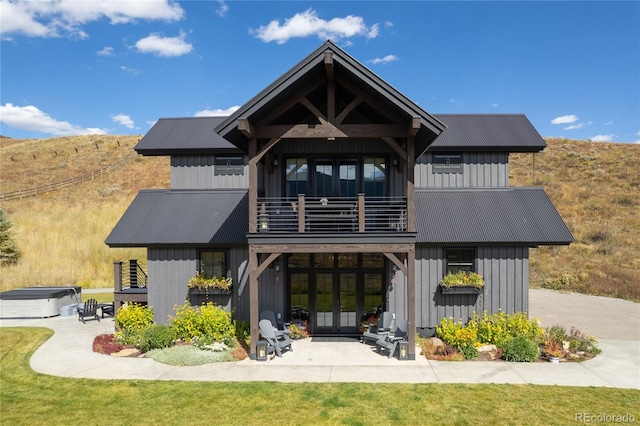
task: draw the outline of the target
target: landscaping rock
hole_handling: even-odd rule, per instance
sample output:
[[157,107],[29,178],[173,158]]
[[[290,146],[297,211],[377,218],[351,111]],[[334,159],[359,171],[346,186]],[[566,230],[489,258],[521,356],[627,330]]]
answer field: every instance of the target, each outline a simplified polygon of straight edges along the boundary
[[445,346],[442,340],[436,337],[432,337],[428,339],[433,347],[436,348]]
[[478,348],[478,352],[493,352],[497,351],[497,346],[493,344],[487,344],[483,345]]
[[111,356],[120,357],[137,357],[141,355],[142,354],[140,350],[135,348],[126,348],[118,352],[112,353]]

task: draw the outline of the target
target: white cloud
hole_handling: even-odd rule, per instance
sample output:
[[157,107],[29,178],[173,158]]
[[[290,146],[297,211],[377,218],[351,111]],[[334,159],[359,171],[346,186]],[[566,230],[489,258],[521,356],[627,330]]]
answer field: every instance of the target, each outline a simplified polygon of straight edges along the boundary
[[130,74],[135,75],[141,74],[141,71],[137,69],[128,67],[123,65],[119,67],[121,70]]
[[218,0],[219,5],[217,9],[216,10],[216,14],[221,17],[227,16],[226,15],[229,9],[229,7],[224,0]]
[[122,114],[118,114],[116,115],[111,117],[113,121],[121,125],[130,129],[134,129],[134,122],[130,117],[129,115]]
[[89,37],[81,26],[104,18],[108,19],[112,25],[130,23],[139,20],[159,20],[172,22],[183,19],[184,11],[177,2],[166,0],[142,1],[119,1],[103,0],[81,1],[71,0],[45,1],[16,0],[12,1],[2,0],[0,4],[0,32],[5,39],[10,34],[21,34],[31,37],[52,37],[69,36],[83,38]]
[[564,115],[566,116],[561,116],[557,117],[550,122],[553,124],[567,124],[576,122],[579,118],[575,115]]
[[615,135],[611,134],[600,134],[602,135],[597,135],[590,138],[590,140],[594,141],[595,142],[608,142],[612,141]]
[[640,136],[640,131],[639,131],[635,134],[638,136]]
[[609,121],[604,123],[605,126],[609,126],[609,125],[613,124],[613,121]]
[[493,107],[496,108],[500,105],[499,104],[495,103],[494,103],[490,105]]
[[375,58],[369,61],[370,63],[375,64],[384,64],[395,61],[399,59],[397,56],[390,54],[380,58]]
[[114,51],[113,47],[107,46],[95,53],[99,56],[112,56],[114,55],[113,51]]
[[214,110],[208,109],[197,111],[194,115],[195,117],[218,116],[229,116],[234,113],[234,112],[240,108],[239,106],[233,106],[225,110],[219,109],[212,109]]
[[578,123],[580,124],[571,125],[564,128],[563,130],[574,130],[583,128],[585,124],[583,123]]
[[144,53],[150,53],[162,57],[168,57],[181,56],[187,54],[192,51],[193,46],[185,41],[186,35],[182,30],[178,37],[164,37],[156,33],[137,41],[135,45],[139,52]]
[[293,17],[286,19],[282,25],[279,20],[274,20],[265,26],[261,26],[257,29],[250,29],[250,33],[266,43],[274,41],[279,44],[283,44],[292,38],[315,36],[323,40],[329,39],[336,40],[358,36],[362,36],[368,38],[374,38],[378,36],[379,32],[379,25],[375,24],[368,28],[363,18],[358,16],[349,15],[343,18],[334,18],[328,21],[318,17],[317,12],[311,9],[305,11],[294,15]]
[[56,136],[78,135],[89,134],[107,134],[104,130],[97,128],[83,128],[65,121],[60,121],[53,118],[48,114],[31,105],[22,107],[8,103],[4,105],[0,105],[0,122],[14,128],[48,134]]

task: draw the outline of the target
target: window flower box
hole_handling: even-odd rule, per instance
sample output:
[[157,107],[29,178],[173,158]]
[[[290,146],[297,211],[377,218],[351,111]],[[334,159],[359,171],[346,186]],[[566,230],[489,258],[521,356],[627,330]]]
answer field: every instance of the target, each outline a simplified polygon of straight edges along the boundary
[[191,278],[188,283],[189,292],[202,292],[197,294],[227,294],[231,292],[232,284],[232,278],[218,277],[206,277],[199,272],[196,272],[196,276]]
[[449,272],[440,282],[441,290],[443,294],[478,294],[483,290],[485,283],[481,275],[473,272],[459,271],[455,273]]

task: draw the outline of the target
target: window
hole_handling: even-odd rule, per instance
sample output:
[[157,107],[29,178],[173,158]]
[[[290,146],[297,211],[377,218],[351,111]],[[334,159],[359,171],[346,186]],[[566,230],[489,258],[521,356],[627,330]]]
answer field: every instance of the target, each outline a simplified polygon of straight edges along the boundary
[[445,249],[446,265],[446,272],[456,273],[460,271],[475,272],[475,260],[476,254],[474,249]]
[[296,197],[301,194],[307,194],[308,186],[308,171],[307,160],[304,158],[290,158],[286,160],[286,197]]
[[216,156],[214,160],[214,175],[244,175],[244,161],[242,156]]
[[382,197],[385,196],[386,184],[386,163],[385,158],[364,158],[364,165],[363,173],[364,177],[364,192],[366,196]]
[[226,251],[222,250],[217,250],[215,251],[201,251],[199,257],[199,270],[201,274],[208,278],[215,277],[227,277],[227,272]]
[[432,169],[433,173],[463,173],[462,154],[460,153],[440,153],[438,154],[433,154]]

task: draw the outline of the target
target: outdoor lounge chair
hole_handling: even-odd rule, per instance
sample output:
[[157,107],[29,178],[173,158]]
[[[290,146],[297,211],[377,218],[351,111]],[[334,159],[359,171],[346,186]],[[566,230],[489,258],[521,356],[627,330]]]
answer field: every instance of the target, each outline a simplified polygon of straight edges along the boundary
[[79,317],[79,321],[81,321],[84,323],[86,318],[95,319],[99,321],[101,320],[97,312],[98,305],[97,300],[92,298],[86,301],[82,307],[78,307],[77,309]]
[[269,310],[263,310],[260,314],[260,320],[267,319],[270,321],[275,331],[276,336],[280,336],[283,334],[290,334],[290,331],[287,329],[279,329],[277,324],[276,317],[273,311]]
[[371,340],[376,341],[385,337],[389,335],[390,331],[391,324],[393,319],[393,314],[390,312],[384,311],[386,312],[382,312],[379,318],[378,328],[376,332],[371,331],[371,324],[367,325],[367,330],[364,331],[362,337],[362,343],[366,343],[367,340]]
[[385,349],[389,351],[388,358],[392,358],[394,354],[399,342],[406,341],[408,333],[408,320],[400,320],[397,324],[397,328],[395,333],[393,337],[386,336],[382,339],[378,339],[376,342],[378,353],[381,349]]
[[283,333],[281,336],[276,337],[275,331],[271,323],[268,319],[260,320],[259,325],[260,332],[262,336],[267,342],[267,353],[274,349],[278,357],[282,357],[282,350],[287,348],[292,351],[292,339],[288,335]]

